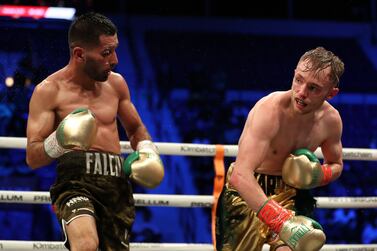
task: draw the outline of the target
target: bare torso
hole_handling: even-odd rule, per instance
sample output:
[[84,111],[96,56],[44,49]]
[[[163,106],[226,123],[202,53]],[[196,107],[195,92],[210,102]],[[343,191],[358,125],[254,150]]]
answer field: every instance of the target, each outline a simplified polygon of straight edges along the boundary
[[81,107],[90,109],[95,114],[98,129],[96,137],[91,149],[107,152],[120,153],[120,148],[117,124],[116,120],[119,102],[119,95],[116,89],[115,79],[118,77],[113,72],[109,77],[107,81],[97,83],[91,88],[85,89],[80,85],[71,81],[67,81],[64,75],[65,75],[64,69],[52,75],[46,80],[47,84],[56,85],[56,96],[53,111],[54,109],[56,115],[55,120],[55,128],[62,119],[75,109]]
[[[276,121],[271,121],[277,129],[271,141],[270,149],[261,163],[255,170],[256,172],[274,175],[281,175],[281,169],[284,161],[290,153],[299,148],[307,148],[314,152],[326,139],[330,130],[326,129],[330,126],[331,120],[334,116],[338,116],[338,112],[326,101],[319,110],[309,116],[303,115],[298,116],[292,113],[291,104],[291,95],[289,91],[287,92],[276,92],[264,98],[261,102],[268,104],[266,106],[262,103],[262,109],[266,109],[266,112],[271,112],[271,108],[274,112]],[[253,109],[250,115],[253,116]],[[251,149],[249,154],[253,154]],[[243,140],[242,135],[240,140]],[[244,139],[247,140],[254,140],[252,139]]]

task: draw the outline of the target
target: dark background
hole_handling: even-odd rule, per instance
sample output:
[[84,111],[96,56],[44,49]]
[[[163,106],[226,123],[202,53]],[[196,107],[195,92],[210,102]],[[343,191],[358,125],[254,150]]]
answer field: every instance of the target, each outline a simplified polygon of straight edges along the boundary
[[[376,132],[377,76],[376,1],[216,1],[212,0],[172,1],[143,0],[135,1],[1,1],[2,4],[59,6],[76,8],[78,14],[93,10],[106,14],[118,25],[120,45],[118,52],[119,64],[116,70],[126,78],[135,104],[155,141],[218,144],[237,144],[247,114],[258,99],[269,92],[289,89],[294,68],[299,58],[304,52],[317,46],[323,46],[338,55],[345,63],[346,70],[340,84],[341,94],[331,102],[341,113],[344,125],[343,144],[346,148],[376,148],[377,136]],[[70,21],[19,19],[1,17],[0,22],[0,136],[15,137],[25,137],[29,99],[34,87],[47,76],[65,65],[69,58],[66,35]],[[201,209],[138,207],[132,242],[179,242],[210,243],[210,209]],[[0,204],[0,240],[62,240],[61,231],[49,205],[30,205]],[[212,157],[193,157],[163,156],[167,174],[161,187],[151,191],[135,186],[135,193],[189,194],[212,195],[213,173]],[[324,227],[327,237],[327,243],[377,243],[377,209],[318,209],[315,217]],[[26,165],[24,150],[0,149],[0,190],[47,191],[55,178],[55,163],[32,172]],[[343,173],[339,180],[327,186],[312,190],[315,196],[377,196],[377,164],[372,161],[345,161]],[[4,84],[6,77],[13,77],[15,84],[10,88]],[[235,158],[225,158],[226,167]],[[127,140],[124,131],[120,130],[122,140]]]

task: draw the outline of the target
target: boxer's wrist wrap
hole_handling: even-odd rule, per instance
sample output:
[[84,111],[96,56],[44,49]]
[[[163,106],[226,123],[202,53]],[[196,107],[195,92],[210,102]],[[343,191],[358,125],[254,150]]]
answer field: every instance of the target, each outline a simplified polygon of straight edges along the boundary
[[273,232],[278,233],[279,233],[283,225],[283,223],[292,217],[292,213],[288,210],[283,208],[280,204],[275,201],[271,199],[269,199],[264,203],[258,211],[257,214],[258,218],[268,226]]
[[54,159],[59,157],[65,153],[69,151],[61,146],[60,145],[58,142],[56,135],[56,131],[55,131],[49,135],[44,141],[44,149],[46,153],[49,157]]
[[323,178],[321,182],[321,185],[325,185],[329,183],[331,181],[332,175],[332,170],[330,166],[328,165],[323,165],[321,166],[323,174]]
[[139,142],[138,142],[136,150],[139,151],[142,149],[143,149],[147,148],[152,150],[157,154],[159,154],[159,152],[155,144],[150,140],[143,140]]

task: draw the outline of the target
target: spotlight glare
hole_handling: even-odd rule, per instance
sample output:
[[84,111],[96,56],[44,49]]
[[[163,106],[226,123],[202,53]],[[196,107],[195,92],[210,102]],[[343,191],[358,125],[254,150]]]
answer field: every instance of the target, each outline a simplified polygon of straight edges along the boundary
[[14,81],[13,77],[7,77],[5,80],[5,85],[8,87],[12,87],[14,85]]

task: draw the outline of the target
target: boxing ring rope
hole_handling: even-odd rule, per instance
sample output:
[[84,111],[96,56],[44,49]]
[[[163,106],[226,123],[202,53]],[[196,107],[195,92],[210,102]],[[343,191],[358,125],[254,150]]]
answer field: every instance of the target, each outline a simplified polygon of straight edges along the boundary
[[[135,202],[135,206],[157,206],[180,207],[212,207],[214,199],[213,195],[177,195],[155,194],[134,194]],[[217,151],[216,145],[195,144],[183,143],[165,143],[155,142],[161,154],[172,155],[197,156],[215,156]],[[377,208],[377,197],[317,197],[318,208]],[[50,199],[49,192],[31,191],[18,191],[0,190],[0,203],[48,204],[50,204]],[[182,251],[180,250],[194,251],[198,250],[205,251],[214,250],[212,244],[163,243],[162,243],[130,243],[131,250],[146,251],[158,251],[167,250]],[[34,241],[22,241],[0,240],[0,250],[19,250],[19,251],[40,249],[43,250],[66,250],[62,242]],[[343,148],[343,160],[354,160],[377,161],[377,150],[372,149],[354,148]],[[327,244],[320,250],[335,251],[368,251],[377,250],[377,244],[366,245],[362,244],[353,244],[341,245]],[[26,138],[16,137],[0,137],[0,148],[26,149]],[[225,157],[236,157],[239,146],[233,145],[222,145]],[[121,141],[121,153],[129,153],[133,151],[128,141]],[[319,158],[323,158],[322,153],[318,149],[315,153]],[[264,244],[263,251],[269,250],[269,246]]]
[[[214,199],[212,195],[178,195],[156,194],[136,194],[134,196],[136,206],[151,206],[174,207],[212,207]],[[377,208],[377,197],[316,197],[317,201],[317,208]],[[33,191],[22,191],[0,190],[0,203],[10,203],[33,204],[51,204],[49,192]]]
[[[209,244],[172,244],[164,243],[166,244],[156,243],[130,243],[131,250],[144,251],[200,251],[213,251],[213,246]],[[31,241],[0,241],[0,250],[13,250],[22,251],[35,250],[37,249],[42,250],[46,250],[67,251],[62,242]],[[333,244],[329,244],[324,246],[321,250],[330,251],[368,251],[377,250],[377,244],[357,245],[359,244],[351,245]],[[269,246],[265,245],[263,248],[263,251],[269,251]]]
[[[155,142],[161,154],[172,155],[197,156],[214,156],[216,152],[216,145],[202,144],[180,143],[171,143]],[[356,160],[373,161],[377,161],[377,149],[355,148],[343,148],[343,160]],[[0,137],[0,148],[25,149],[26,147],[26,138],[22,137]],[[224,157],[234,157],[237,155],[238,147],[237,145],[223,145],[224,149]],[[133,151],[128,141],[121,141],[121,149],[122,153],[129,153]],[[314,153],[320,158],[324,158],[320,150],[318,150]]]
[[[142,251],[214,251],[212,244],[188,244],[180,243],[182,244],[164,243],[130,243],[131,250]],[[21,251],[40,250],[63,251],[68,251],[64,246],[63,242],[30,241],[0,241],[0,250],[4,250],[8,251],[13,250]],[[321,250],[328,251],[372,251],[377,250],[377,244],[371,244],[361,245],[357,244],[353,245],[329,244],[324,246]],[[269,246],[264,244],[263,251],[269,251]]]

